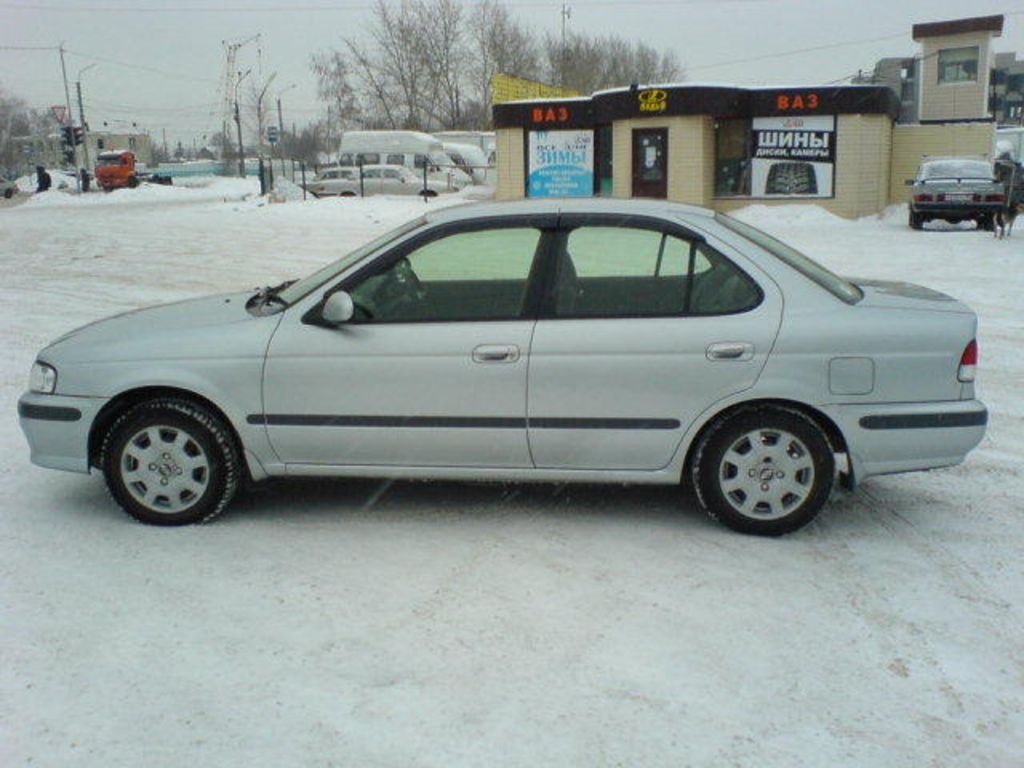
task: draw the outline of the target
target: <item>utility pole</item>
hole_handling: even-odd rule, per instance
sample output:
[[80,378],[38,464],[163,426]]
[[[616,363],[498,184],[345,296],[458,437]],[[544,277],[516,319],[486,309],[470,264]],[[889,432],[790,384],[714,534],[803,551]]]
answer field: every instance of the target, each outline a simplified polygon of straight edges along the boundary
[[[74,122],[67,76],[65,60],[65,51],[63,41],[59,47],[61,65],[64,89],[65,90],[67,115],[68,126],[73,127]],[[79,192],[81,192],[81,179],[76,170],[76,185]],[[75,164],[77,167],[77,150],[73,142],[71,147],[75,157]]]
[[264,139],[264,114],[262,110],[263,100],[267,90],[278,73],[274,72],[270,76],[261,90],[257,99],[257,111],[259,138],[258,139],[258,145],[261,156],[262,154]]
[[241,178],[245,178],[245,160],[238,97],[238,93],[241,82],[252,70],[251,68],[244,73],[238,72],[238,76],[235,82],[234,91],[234,119],[237,127],[239,175]]
[[234,105],[234,119],[236,123],[239,155],[238,161],[239,175],[241,178],[245,178],[245,159],[244,155],[242,134],[238,103],[236,98]]
[[80,120],[83,130],[82,139],[84,167],[88,169],[90,164],[88,148],[86,126],[82,96],[81,82],[79,79],[76,83],[76,88]]
[[90,167],[90,162],[88,146],[88,131],[84,111],[81,83],[81,78],[84,73],[97,65],[95,64],[90,64],[78,72],[76,80],[76,92],[79,110],[79,115],[82,128],[82,140],[84,167],[87,172]]
[[571,16],[571,8],[567,3],[563,3],[561,7],[561,51],[560,74],[560,83],[561,87],[565,88],[567,57],[567,23]]
[[278,119],[278,124],[279,130],[282,134],[285,131],[283,119],[282,112],[282,103],[279,95],[276,100],[277,105]]

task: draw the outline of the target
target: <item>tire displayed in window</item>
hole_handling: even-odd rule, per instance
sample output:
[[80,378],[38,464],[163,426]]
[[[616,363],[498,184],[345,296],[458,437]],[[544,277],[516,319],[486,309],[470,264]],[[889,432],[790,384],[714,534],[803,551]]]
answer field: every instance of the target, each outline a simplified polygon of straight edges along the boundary
[[701,507],[713,518],[739,532],[762,535],[777,536],[799,529],[816,516],[830,495],[834,483],[835,465],[833,450],[821,428],[802,411],[776,406],[740,410],[723,418],[710,428],[699,444],[692,463],[692,481]]
[[817,180],[814,167],[811,163],[803,162],[787,162],[774,163],[769,170],[765,192],[769,195],[814,195],[818,194]]

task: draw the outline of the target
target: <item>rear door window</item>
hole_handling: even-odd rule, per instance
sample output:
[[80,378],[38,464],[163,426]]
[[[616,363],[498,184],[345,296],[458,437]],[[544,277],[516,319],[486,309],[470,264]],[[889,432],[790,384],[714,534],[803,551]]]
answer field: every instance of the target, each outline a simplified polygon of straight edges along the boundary
[[550,300],[552,314],[556,317],[647,317],[719,314],[730,314],[751,309],[761,301],[761,291],[754,282],[726,258],[703,243],[695,242],[659,230],[617,226],[585,226],[570,230],[563,238],[564,245],[557,257],[556,273]]

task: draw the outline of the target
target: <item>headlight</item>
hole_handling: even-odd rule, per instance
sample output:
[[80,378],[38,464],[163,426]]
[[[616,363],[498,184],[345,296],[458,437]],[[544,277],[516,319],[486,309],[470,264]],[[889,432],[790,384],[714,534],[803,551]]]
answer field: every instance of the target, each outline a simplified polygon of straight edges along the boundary
[[30,391],[43,394],[51,394],[55,391],[57,379],[57,372],[52,366],[39,362],[35,362],[31,369],[29,379],[29,387]]

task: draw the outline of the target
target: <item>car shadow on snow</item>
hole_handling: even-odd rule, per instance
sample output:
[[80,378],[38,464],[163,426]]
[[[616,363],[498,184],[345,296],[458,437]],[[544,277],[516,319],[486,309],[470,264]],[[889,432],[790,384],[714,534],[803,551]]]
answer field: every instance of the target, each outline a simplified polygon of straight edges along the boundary
[[669,521],[695,527],[714,526],[685,489],[669,486],[631,486],[609,485],[386,480],[317,478],[313,479],[275,479],[258,485],[239,495],[220,521],[224,525],[244,520],[275,519],[322,521],[330,519],[370,519],[391,521],[412,520],[484,519],[508,516],[609,517]]

